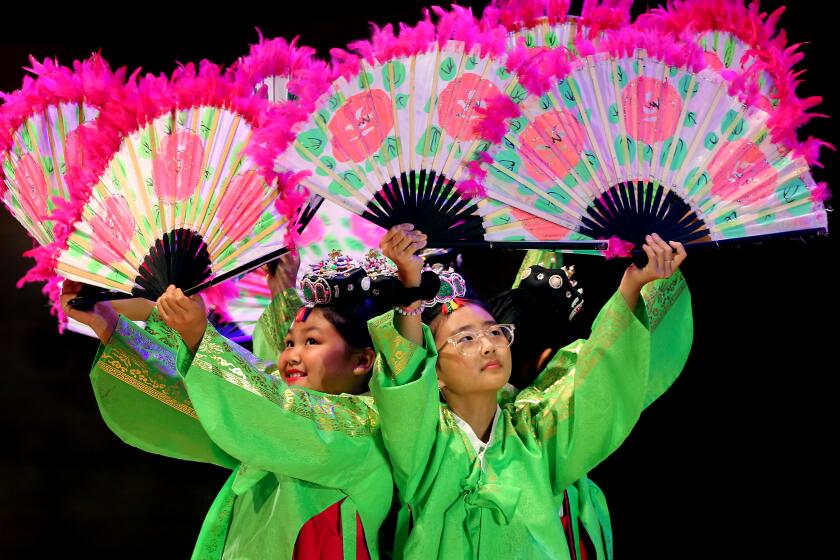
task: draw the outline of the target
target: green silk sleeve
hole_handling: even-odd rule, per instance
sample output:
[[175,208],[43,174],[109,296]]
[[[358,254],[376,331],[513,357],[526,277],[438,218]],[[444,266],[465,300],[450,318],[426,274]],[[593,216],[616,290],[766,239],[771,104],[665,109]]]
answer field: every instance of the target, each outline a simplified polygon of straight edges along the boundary
[[368,321],[368,325],[377,353],[371,385],[372,392],[381,418],[383,439],[391,464],[396,485],[404,502],[411,502],[430,456],[436,438],[440,412],[436,367],[437,353],[433,337],[427,326],[423,324],[424,348],[419,347],[399,334],[393,324],[393,311]]
[[287,385],[281,378],[270,373],[273,366],[261,361],[252,354],[222,336],[209,324],[194,357],[182,344],[178,357],[178,369],[184,376],[192,403],[207,433],[221,448],[241,462],[258,469],[280,473],[321,485],[339,488],[346,487],[350,481],[363,477],[385,460],[376,445],[378,420],[371,398],[346,394],[332,395]]
[[693,339],[693,319],[690,293],[682,273],[678,271],[670,277],[652,282],[644,287],[641,294],[649,317],[649,326],[651,341],[650,371],[645,402],[645,408],[662,395],[673,383],[680,374],[688,358]]
[[97,403],[106,425],[125,442],[142,450],[174,458],[211,463],[228,467],[236,466],[236,461],[212,442],[201,425],[183,382],[177,371],[175,351],[165,343],[150,336],[131,321],[121,317],[108,344],[100,347],[91,370],[90,377]]
[[303,304],[295,288],[290,288],[275,296],[258,320],[252,337],[254,354],[263,361],[276,363],[279,355],[283,349],[283,340],[291,325],[296,314]]
[[175,352],[178,350],[181,340],[180,335],[173,329],[165,324],[156,306],[155,306],[146,321],[145,326],[145,332],[159,343]]
[[532,386],[520,392],[513,404],[513,414],[520,437],[532,437],[542,446],[554,487],[558,493],[585,474],[616,449],[631,431],[643,408],[650,362],[650,339],[644,308],[632,313],[621,294],[616,292],[596,318],[590,338],[585,341],[578,341],[560,350]]

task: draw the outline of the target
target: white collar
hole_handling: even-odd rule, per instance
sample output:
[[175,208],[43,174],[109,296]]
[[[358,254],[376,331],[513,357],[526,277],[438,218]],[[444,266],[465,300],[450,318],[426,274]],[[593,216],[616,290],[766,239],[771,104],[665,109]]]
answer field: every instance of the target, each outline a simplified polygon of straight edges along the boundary
[[497,404],[495,413],[492,421],[490,434],[487,443],[483,442],[475,433],[472,427],[465,421],[452,411],[452,414],[458,427],[464,432],[473,448],[476,455],[481,461],[482,469],[484,469],[484,452],[493,444],[496,424],[501,412],[500,408]]

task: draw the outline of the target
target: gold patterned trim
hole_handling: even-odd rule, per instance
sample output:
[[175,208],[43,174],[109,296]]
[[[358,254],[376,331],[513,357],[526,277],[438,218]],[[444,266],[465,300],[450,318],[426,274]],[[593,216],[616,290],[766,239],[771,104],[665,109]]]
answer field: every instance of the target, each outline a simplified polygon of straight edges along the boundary
[[679,271],[671,277],[646,285],[642,292],[642,296],[646,306],[650,332],[654,332],[660,324],[669,311],[687,288],[687,284]]
[[378,429],[378,417],[371,397],[351,395],[329,395],[287,385],[280,379],[270,373],[272,366],[259,360],[236,344],[224,339],[209,325],[192,366],[215,376],[278,405],[284,410],[311,421],[318,430],[340,432],[351,437],[371,436]]
[[108,348],[100,357],[97,367],[107,374],[121,381],[142,392],[169,407],[194,419],[199,419],[186,394],[182,383],[176,388],[169,384],[155,379],[156,375],[149,365],[137,358],[133,352],[118,348]]

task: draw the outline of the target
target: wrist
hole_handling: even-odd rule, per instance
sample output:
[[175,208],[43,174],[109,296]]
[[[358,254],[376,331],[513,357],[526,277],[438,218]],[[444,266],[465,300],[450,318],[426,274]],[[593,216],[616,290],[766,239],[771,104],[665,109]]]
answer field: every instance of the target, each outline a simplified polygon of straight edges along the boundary
[[191,328],[185,329],[179,333],[185,344],[193,354],[195,354],[203,338],[206,331],[207,322],[205,320],[204,322]]

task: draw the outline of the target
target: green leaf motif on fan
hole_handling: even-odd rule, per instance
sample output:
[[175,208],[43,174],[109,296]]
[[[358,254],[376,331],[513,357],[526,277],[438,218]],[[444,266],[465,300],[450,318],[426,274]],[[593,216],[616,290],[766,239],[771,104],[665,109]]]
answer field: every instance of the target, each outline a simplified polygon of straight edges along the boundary
[[370,88],[374,81],[373,75],[369,72],[366,71],[359,74],[358,81],[358,88],[366,90]]
[[178,125],[183,126],[186,124],[187,118],[187,112],[185,111],[178,111],[177,114],[177,121]]
[[733,211],[722,216],[715,220],[715,224],[719,226],[720,231],[723,236],[729,238],[737,238],[745,236],[745,230],[744,226],[739,224],[727,225],[728,224],[735,221],[738,217],[737,212]]
[[770,214],[762,215],[755,221],[759,224],[763,225],[771,223],[775,221],[776,217],[775,213],[768,213]]
[[510,74],[504,67],[500,67],[497,71],[497,77],[502,80],[507,80],[509,79],[511,75]]
[[619,64],[611,74],[611,79],[615,82],[617,76],[617,81],[620,88],[622,88],[626,86],[628,82],[628,79],[625,71]]
[[388,90],[392,87],[390,83],[391,74],[393,74],[394,80],[393,89],[399,88],[405,80],[406,72],[405,66],[400,61],[391,61],[382,68],[383,81],[385,85],[385,89]]
[[640,154],[639,152],[640,161],[645,162],[652,162],[653,158],[653,153],[654,151],[652,146],[643,142]]
[[670,77],[673,77],[677,75],[678,71],[679,71],[677,67],[672,67],[674,66],[670,67],[669,68],[668,72]]
[[422,135],[416,147],[416,153],[421,156],[431,156],[437,153],[442,135],[442,130],[436,126],[432,126],[429,130]]
[[734,141],[744,136],[747,130],[746,120],[738,114],[735,110],[729,110],[726,114],[722,123],[721,132],[724,136],[729,131],[728,141]]
[[[348,171],[341,174],[344,183],[357,190],[361,189],[363,185],[362,181],[354,171]],[[351,196],[352,193],[342,184],[334,180],[328,187],[329,192],[341,196]]]
[[447,57],[440,65],[439,74],[441,79],[445,81],[449,81],[453,79],[457,71],[457,67],[454,61],[451,57]]
[[600,164],[596,156],[589,152],[585,152],[584,155],[575,167],[575,170],[580,178],[585,182],[589,182],[592,178],[592,174],[590,171],[590,167],[593,171],[597,171],[600,167]]
[[802,201],[810,199],[810,193],[805,183],[801,178],[797,177],[783,184],[777,189],[776,193],[780,201],[789,206],[785,209],[793,216],[799,216],[810,213],[812,209],[812,204],[802,204]]
[[478,57],[475,55],[470,55],[467,59],[465,67],[465,70],[470,71],[474,69],[477,65],[478,61]]
[[46,175],[51,175],[54,173],[54,169],[53,162],[51,158],[47,156],[42,156],[41,159],[42,169]]
[[685,188],[689,195],[693,197],[695,193],[704,189],[711,179],[709,173],[704,171],[698,175],[700,168],[694,168],[687,175],[685,183]]
[[524,117],[519,117],[512,119],[508,120],[510,129],[517,133],[517,134],[521,132],[528,124],[527,118],[523,116]]
[[142,158],[146,159],[150,159],[153,155],[152,150],[151,135],[150,137],[149,126],[143,129],[140,135],[139,148],[138,155]]
[[735,51],[736,47],[735,39],[731,36],[727,36],[726,39],[724,49],[723,63],[726,68],[731,68],[734,60]]
[[552,214],[562,214],[562,209],[557,205],[553,203],[542,198],[538,198],[534,204],[534,208],[541,211]]
[[619,121],[619,116],[618,107],[616,103],[610,105],[608,112],[608,121],[613,124],[617,124]]
[[5,158],[3,161],[2,166],[6,177],[12,179],[14,178],[15,174],[13,165],[9,159]]
[[638,76],[641,72],[641,68],[640,64],[638,60],[633,61],[633,69],[634,73]]
[[591,122],[592,110],[591,108],[588,108],[584,111],[586,111],[586,118],[585,120],[580,112],[577,112],[576,117],[577,121],[583,125],[586,125],[587,122]]
[[[696,80],[694,80],[692,74],[685,74],[680,80],[678,86],[678,90],[681,97],[685,100],[688,98],[692,98],[698,93],[700,85]],[[689,97],[689,89],[691,89],[691,94]]]
[[295,145],[298,152],[301,156],[306,158],[317,157],[321,155],[325,148],[327,143],[327,139],[323,131],[318,128],[314,128],[299,134]]
[[501,181],[512,184],[515,180],[495,166],[497,165],[515,174],[517,174],[521,164],[521,158],[514,150],[505,150],[494,155],[494,163],[489,168],[489,173]]
[[203,140],[207,141],[214,126],[214,122],[217,110],[212,108],[210,109],[204,109],[199,128],[199,134]]
[[716,146],[719,142],[719,138],[717,134],[711,131],[706,137],[704,141],[704,145],[706,149],[710,151],[715,149]]
[[536,45],[536,41],[533,35],[534,34],[529,33],[525,35],[525,45],[530,48],[535,46]]
[[[320,160],[324,166],[330,170],[335,170],[337,163],[333,157],[329,156],[323,156]],[[319,166],[316,170],[316,173],[321,176],[327,176],[328,172]]]
[[683,125],[687,128],[693,128],[697,123],[697,116],[695,112],[691,111],[686,114]]
[[554,48],[559,45],[558,35],[552,30],[547,33],[545,37],[545,43],[547,47]]
[[553,103],[549,95],[545,94],[543,94],[540,98],[540,105],[541,109],[546,110],[547,110],[553,106]]
[[385,162],[390,161],[400,155],[400,144],[394,136],[387,136],[383,144],[378,153]]
[[162,125],[163,131],[165,135],[170,135],[173,133],[174,127],[171,116],[167,116],[164,121],[163,119]]
[[568,108],[576,108],[576,98],[575,91],[579,89],[576,83],[573,79],[569,78],[559,82],[557,86],[564,104]]
[[618,161],[620,165],[628,165],[628,154],[630,162],[636,160],[637,150],[637,146],[635,140],[628,136],[623,138],[621,137],[616,138],[615,143],[615,147]]
[[344,100],[343,96],[339,93],[334,94],[336,95],[331,96],[328,102],[328,106],[329,110],[334,112],[336,110],[341,106]]
[[328,111],[322,109],[322,110],[318,111],[317,115],[316,116],[316,120],[320,121],[324,126],[328,125],[328,123],[330,118],[330,114]]
[[28,126],[24,125],[20,130],[20,135],[26,151],[31,152],[33,151],[33,141]]
[[570,200],[569,196],[565,192],[559,191],[550,190],[546,193],[556,200],[567,206],[569,204]]
[[398,109],[404,109],[407,105],[409,97],[407,94],[397,94],[395,97],[395,104]]
[[510,99],[514,101],[516,104],[520,104],[527,98],[528,94],[527,90],[520,84],[516,83],[511,90],[509,94]]
[[[673,156],[671,160],[670,169],[675,170],[679,169],[682,165],[687,154],[687,149],[685,143],[682,139],[678,139]],[[673,142],[673,138],[669,138],[663,145],[663,148],[660,157],[660,166],[665,166],[669,157],[671,157],[671,151]]]
[[445,153],[452,154],[453,150],[453,146],[455,149],[453,155],[460,160],[462,153],[462,151],[459,145],[453,142],[447,145]]

